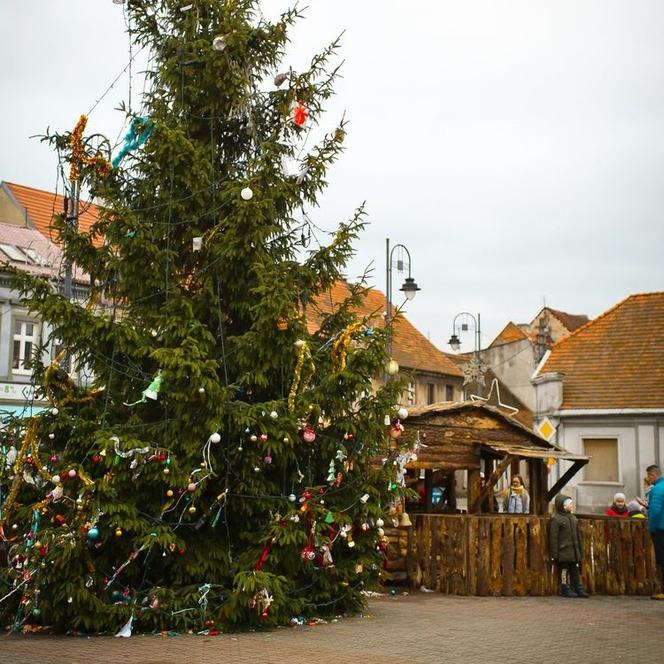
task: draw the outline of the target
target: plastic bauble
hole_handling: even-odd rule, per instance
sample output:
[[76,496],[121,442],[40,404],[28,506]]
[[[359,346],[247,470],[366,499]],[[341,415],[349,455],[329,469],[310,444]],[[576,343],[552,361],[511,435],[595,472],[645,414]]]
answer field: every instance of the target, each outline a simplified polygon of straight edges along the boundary
[[251,435],[250,438],[251,442],[256,442],[258,439],[256,435],[254,434],[255,435]]
[[272,462],[272,458],[270,455],[266,455],[263,460],[265,464],[271,464]]
[[99,538],[100,534],[99,530],[97,527],[93,526],[88,531],[86,535],[86,539],[89,541],[93,542],[97,540]]
[[55,438],[55,434],[51,432],[51,433],[48,434],[48,438],[51,440],[53,440]]
[[383,528],[378,528],[377,531],[377,533],[379,537],[383,537],[384,536],[384,532]]
[[50,463],[53,464],[57,464],[59,460],[59,459],[58,455],[52,455],[50,458]]
[[76,469],[73,469],[73,468],[68,471],[68,476],[71,478],[75,478],[77,474],[77,473]]
[[221,437],[219,433],[215,432],[210,435],[209,440],[211,443],[216,444],[220,442],[221,441]]
[[240,194],[243,200],[248,201],[252,199],[253,197],[253,191],[250,187],[246,187],[241,190]]
[[189,513],[193,515],[194,514],[197,512],[197,508],[193,505],[188,508]]
[[197,487],[196,483],[192,482],[188,484],[187,489],[188,491],[192,493],[196,491],[196,487]]
[[119,528],[118,527],[115,531],[115,536],[117,537],[121,537],[123,533],[123,531]]
[[172,489],[168,489],[166,492],[166,496],[170,498],[171,496],[172,498],[174,494]]
[[408,416],[408,410],[404,407],[400,407],[397,414],[400,419],[406,419]]
[[316,439],[316,434],[312,427],[307,426],[304,430],[303,433],[303,438],[304,442],[309,443],[313,443]]
[[60,413],[59,412],[58,408],[54,407],[50,409],[51,414],[55,416],[56,416]]
[[268,438],[268,435],[264,433],[261,433],[259,437],[261,442],[267,442]]
[[167,467],[162,470],[163,474],[166,475],[170,474],[170,469]]
[[383,527],[384,523],[384,522],[382,518],[378,518],[376,521],[376,526],[380,528]]
[[275,420],[278,418],[278,414],[276,410],[275,412],[274,410],[270,412],[270,415],[271,419]]
[[295,502],[296,500],[296,495],[293,493],[292,493],[288,496],[288,500],[291,502]]
[[390,359],[385,365],[385,370],[388,375],[395,375],[399,373],[400,368],[398,363],[395,359]]

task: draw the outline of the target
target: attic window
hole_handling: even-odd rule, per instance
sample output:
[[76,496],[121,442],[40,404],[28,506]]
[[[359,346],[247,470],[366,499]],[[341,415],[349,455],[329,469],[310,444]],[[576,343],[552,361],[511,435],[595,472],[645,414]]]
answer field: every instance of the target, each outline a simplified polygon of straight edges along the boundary
[[24,254],[16,247],[8,244],[0,243],[0,250],[11,260],[15,262],[20,262],[25,263],[29,262],[28,257]]
[[30,247],[25,248],[21,247],[20,249],[28,258],[31,262],[37,265],[44,266],[48,265],[48,260],[34,249]]

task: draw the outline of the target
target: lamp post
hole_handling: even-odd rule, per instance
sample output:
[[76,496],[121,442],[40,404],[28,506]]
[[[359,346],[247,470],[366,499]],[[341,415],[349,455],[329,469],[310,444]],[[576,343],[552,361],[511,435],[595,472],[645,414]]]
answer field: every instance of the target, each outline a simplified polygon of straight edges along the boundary
[[[386,296],[387,300],[386,311],[385,324],[387,336],[387,353],[389,358],[388,365],[392,365],[393,361],[391,357],[392,349],[392,332],[389,326],[392,318],[392,274],[394,267],[399,272],[405,272],[405,262],[407,262],[408,275],[399,290],[403,292],[405,296],[409,301],[413,299],[418,291],[421,290],[411,275],[411,258],[408,249],[402,244],[397,244],[390,248],[390,239],[386,238]],[[388,373],[398,373],[398,367],[396,371],[388,371]],[[395,260],[395,250],[399,250]]]
[[448,343],[454,352],[460,349],[461,343],[457,333],[457,321],[461,316],[465,317],[460,326],[459,331],[462,332],[468,331],[468,319],[472,320],[474,331],[474,360],[471,364],[468,371],[463,371],[466,375],[466,382],[475,381],[477,385],[478,396],[482,396],[482,385],[480,380],[484,373],[481,361],[481,339],[480,314],[478,313],[476,317],[472,314],[468,312],[460,312],[453,318],[453,331]]

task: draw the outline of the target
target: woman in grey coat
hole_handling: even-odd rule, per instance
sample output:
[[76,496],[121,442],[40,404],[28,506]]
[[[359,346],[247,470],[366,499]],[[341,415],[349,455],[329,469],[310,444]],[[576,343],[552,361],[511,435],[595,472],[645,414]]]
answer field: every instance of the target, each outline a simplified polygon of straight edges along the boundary
[[563,494],[559,494],[554,500],[555,510],[550,522],[549,539],[549,549],[551,558],[557,565],[560,573],[561,593],[562,597],[578,597],[585,598],[590,597],[581,584],[579,565],[582,559],[582,545],[578,521],[572,512],[573,502],[571,498]]

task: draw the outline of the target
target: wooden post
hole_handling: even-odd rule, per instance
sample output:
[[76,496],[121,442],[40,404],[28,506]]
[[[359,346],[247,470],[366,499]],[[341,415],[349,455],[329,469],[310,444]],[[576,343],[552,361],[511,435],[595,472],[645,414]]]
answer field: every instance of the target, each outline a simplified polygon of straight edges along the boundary
[[502,475],[510,464],[514,459],[514,455],[507,454],[495,467],[492,473],[473,504],[472,509],[474,514],[479,508],[484,499],[489,496],[498,480]]
[[433,479],[433,469],[425,469],[425,501],[424,499],[425,506],[425,513],[430,514],[432,511],[433,506],[432,503]]
[[[467,501],[467,510],[470,514],[470,509],[479,495],[481,490],[480,472],[479,468],[475,469],[469,469],[468,472]],[[482,512],[482,506],[480,505],[479,511]]]
[[528,460],[528,464],[530,480],[529,492],[531,499],[530,503],[531,507],[531,513],[535,515],[542,515],[548,513],[548,502],[546,499],[546,467],[543,459],[533,458]]
[[445,476],[445,490],[448,504],[447,511],[451,513],[456,513],[456,491],[455,472],[451,471]]
[[572,465],[548,491],[546,494],[546,500],[550,502],[553,498],[582,467],[588,463],[588,459],[574,461]]

